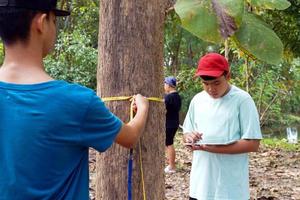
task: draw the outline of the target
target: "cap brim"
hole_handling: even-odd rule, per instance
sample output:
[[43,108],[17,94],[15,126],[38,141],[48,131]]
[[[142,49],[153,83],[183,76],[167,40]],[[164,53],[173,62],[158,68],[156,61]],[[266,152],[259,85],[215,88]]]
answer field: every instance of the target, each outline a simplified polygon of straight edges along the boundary
[[69,16],[70,14],[70,12],[68,11],[55,9],[54,11],[53,9],[54,14],[57,16]]
[[195,77],[202,76],[218,77],[219,77],[225,72],[223,71],[201,71],[197,73],[196,72]]

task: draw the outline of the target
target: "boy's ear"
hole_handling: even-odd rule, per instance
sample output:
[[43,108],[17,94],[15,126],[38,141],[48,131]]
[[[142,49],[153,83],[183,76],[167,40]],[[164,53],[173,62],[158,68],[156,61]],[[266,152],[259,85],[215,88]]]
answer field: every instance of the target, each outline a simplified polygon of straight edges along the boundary
[[226,80],[229,81],[231,77],[231,75],[230,70],[226,75]]
[[43,13],[39,14],[37,14],[33,20],[34,25],[36,28],[38,32],[43,33],[46,27],[47,19],[47,14]]

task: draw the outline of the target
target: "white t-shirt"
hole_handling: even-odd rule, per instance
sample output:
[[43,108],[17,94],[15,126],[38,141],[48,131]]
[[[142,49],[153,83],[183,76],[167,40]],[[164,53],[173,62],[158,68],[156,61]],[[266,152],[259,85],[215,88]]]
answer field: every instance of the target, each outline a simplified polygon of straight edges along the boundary
[[[195,96],[192,100],[187,114],[184,123],[185,132],[192,131],[197,131],[203,134],[203,143],[209,143],[224,144],[241,139],[262,139],[257,109],[250,95],[246,92],[232,85],[230,90],[226,95],[221,98],[215,99],[209,96],[207,92],[203,91]],[[194,151],[192,168],[190,177],[190,196],[199,200],[247,200],[250,198],[249,191],[248,153],[236,154],[221,154],[202,151]]]

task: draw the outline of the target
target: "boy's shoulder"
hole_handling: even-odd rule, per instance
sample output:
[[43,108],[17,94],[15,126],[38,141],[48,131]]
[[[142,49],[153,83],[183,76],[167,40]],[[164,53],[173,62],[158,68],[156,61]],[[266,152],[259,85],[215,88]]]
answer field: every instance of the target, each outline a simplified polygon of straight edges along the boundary
[[22,93],[25,91],[30,91],[30,93],[35,94],[35,100],[38,104],[42,104],[44,102],[52,102],[53,105],[60,105],[64,107],[85,107],[90,104],[92,99],[98,99],[96,92],[91,89],[76,83],[70,83],[66,81],[60,80],[51,81],[38,84],[28,85],[18,85],[14,87],[10,85],[9,89],[18,90]]
[[193,102],[197,101],[196,102],[204,100],[208,98],[210,96],[206,93],[208,92],[205,92],[204,90],[200,92],[195,95],[192,100]]
[[60,92],[62,95],[66,95],[66,98],[72,98],[73,100],[82,101],[90,100],[92,97],[97,96],[96,92],[93,90],[89,88],[79,84],[75,83],[71,83],[63,81],[62,87]]
[[70,92],[69,95],[71,92],[71,94],[75,92],[76,93],[96,93],[93,90],[82,85],[76,83],[72,83],[65,81],[58,81],[62,84],[60,84],[62,90],[66,90]]
[[90,99],[91,97],[96,96],[96,95],[95,91],[82,85],[75,83],[71,83],[64,81],[60,81],[60,83],[58,87],[55,87],[54,92],[57,92],[58,94],[58,95],[71,101],[85,101]]
[[229,95],[232,97],[240,99],[242,101],[244,101],[246,99],[252,99],[251,95],[247,92],[236,86],[232,85],[231,84],[231,89]]

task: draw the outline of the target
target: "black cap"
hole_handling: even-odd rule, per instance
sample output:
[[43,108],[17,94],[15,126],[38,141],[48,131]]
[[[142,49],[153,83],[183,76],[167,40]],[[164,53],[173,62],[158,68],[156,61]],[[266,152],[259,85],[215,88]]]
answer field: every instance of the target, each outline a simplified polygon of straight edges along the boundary
[[61,10],[57,9],[57,0],[0,0],[0,7],[5,7],[22,8],[39,11],[53,11],[56,16],[66,16],[70,15],[70,12],[65,10]]

